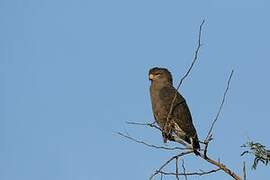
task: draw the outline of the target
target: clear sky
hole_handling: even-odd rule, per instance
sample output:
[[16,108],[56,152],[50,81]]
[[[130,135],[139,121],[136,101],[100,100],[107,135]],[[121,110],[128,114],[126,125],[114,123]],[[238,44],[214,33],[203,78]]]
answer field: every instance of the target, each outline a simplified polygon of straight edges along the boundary
[[[162,144],[162,139],[159,133],[151,129],[127,126],[124,121],[153,122],[149,94],[148,69],[154,66],[166,67],[171,70],[176,83],[191,62],[196,44],[199,24],[206,18],[202,40],[203,46],[200,52],[198,61],[189,77],[184,83],[180,90],[189,104],[200,140],[204,138],[218,108],[231,69],[235,70],[224,108],[214,130],[214,139],[209,148],[209,155],[220,160],[238,173],[242,175],[242,164],[245,159],[249,165],[247,169],[249,179],[266,179],[270,176],[268,167],[259,166],[257,171],[250,171],[251,159],[239,157],[242,150],[239,146],[249,139],[262,142],[270,147],[269,131],[270,73],[269,45],[270,39],[270,3],[266,0],[206,0],[202,1],[164,0],[53,0],[0,0],[0,180],[132,180],[147,179],[154,170],[175,153],[148,148],[115,135],[116,131],[128,132],[133,136],[157,144]],[[184,160],[188,171],[201,169],[208,170],[213,167],[193,156],[189,156]],[[193,179],[231,179],[226,174],[218,173]]]

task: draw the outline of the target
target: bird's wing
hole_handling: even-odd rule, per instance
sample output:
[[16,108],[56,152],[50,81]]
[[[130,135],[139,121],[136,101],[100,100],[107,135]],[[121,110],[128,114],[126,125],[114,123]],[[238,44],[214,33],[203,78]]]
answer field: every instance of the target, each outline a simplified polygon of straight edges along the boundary
[[189,137],[193,137],[196,135],[196,131],[193,125],[192,120],[191,114],[189,109],[184,98],[181,95],[173,86],[169,86],[162,88],[160,92],[160,98],[166,103],[164,103],[168,112],[170,111],[170,108],[176,92],[176,98],[174,103],[173,106],[172,116],[171,117],[185,134]]

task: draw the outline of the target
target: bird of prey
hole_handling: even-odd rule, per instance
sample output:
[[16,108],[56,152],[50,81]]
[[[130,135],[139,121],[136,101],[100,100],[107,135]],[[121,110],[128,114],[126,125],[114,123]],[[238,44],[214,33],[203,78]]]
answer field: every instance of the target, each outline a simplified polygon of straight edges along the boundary
[[[168,140],[174,140],[173,135],[179,138],[192,145],[195,154],[197,154],[200,149],[199,141],[197,135],[196,130],[194,126],[192,121],[192,117],[190,111],[184,98],[173,86],[173,82],[171,73],[165,68],[156,67],[149,70],[149,80],[151,81],[150,92],[153,114],[156,121],[158,125],[161,129],[164,143]],[[172,104],[174,97],[175,97],[174,103]],[[169,114],[170,110],[172,112]]]

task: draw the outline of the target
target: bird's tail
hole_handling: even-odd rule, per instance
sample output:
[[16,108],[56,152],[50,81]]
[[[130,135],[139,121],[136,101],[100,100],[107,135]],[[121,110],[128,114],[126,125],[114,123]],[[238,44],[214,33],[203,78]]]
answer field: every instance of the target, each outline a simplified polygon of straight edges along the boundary
[[195,154],[198,155],[199,155],[199,152],[198,151],[200,150],[200,146],[199,141],[197,135],[194,137],[190,138],[191,144],[193,148]]

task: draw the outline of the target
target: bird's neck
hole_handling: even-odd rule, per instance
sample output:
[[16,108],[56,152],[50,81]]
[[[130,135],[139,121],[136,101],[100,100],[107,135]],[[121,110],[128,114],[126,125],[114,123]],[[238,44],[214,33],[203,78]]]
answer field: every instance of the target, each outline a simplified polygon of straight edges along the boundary
[[151,84],[151,88],[153,88],[157,90],[164,88],[164,87],[173,86],[170,82],[164,82],[162,83],[153,81]]

